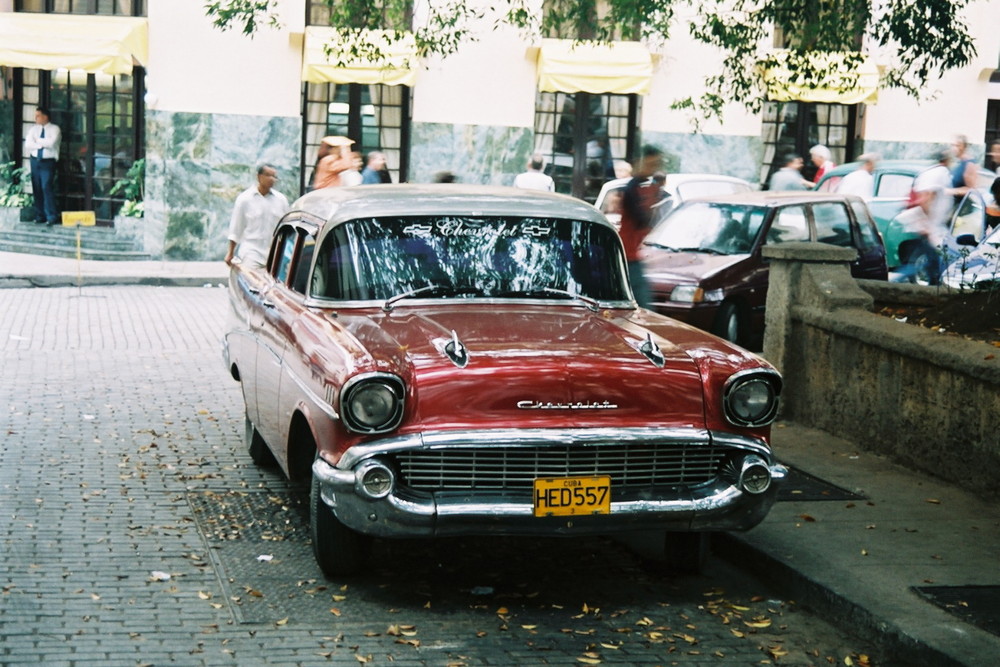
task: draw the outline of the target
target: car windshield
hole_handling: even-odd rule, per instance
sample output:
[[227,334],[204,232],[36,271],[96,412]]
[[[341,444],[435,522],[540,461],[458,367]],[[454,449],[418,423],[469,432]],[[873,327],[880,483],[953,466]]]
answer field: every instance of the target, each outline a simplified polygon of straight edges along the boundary
[[400,297],[455,298],[531,298],[629,301],[623,255],[615,230],[600,224],[575,220],[510,217],[428,216],[360,219],[338,225],[323,239],[312,277],[312,296],[341,300],[382,300],[396,302]]
[[753,206],[708,202],[688,202],[671,212],[646,238],[646,244],[670,250],[693,251],[728,255],[749,253],[764,219],[765,209]]

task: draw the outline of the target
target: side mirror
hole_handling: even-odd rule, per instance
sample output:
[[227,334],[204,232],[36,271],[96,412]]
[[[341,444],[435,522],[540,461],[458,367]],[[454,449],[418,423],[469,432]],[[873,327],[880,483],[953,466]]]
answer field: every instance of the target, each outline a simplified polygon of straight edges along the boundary
[[978,244],[976,239],[974,235],[969,233],[959,235],[956,239],[956,243],[961,246],[975,246]]

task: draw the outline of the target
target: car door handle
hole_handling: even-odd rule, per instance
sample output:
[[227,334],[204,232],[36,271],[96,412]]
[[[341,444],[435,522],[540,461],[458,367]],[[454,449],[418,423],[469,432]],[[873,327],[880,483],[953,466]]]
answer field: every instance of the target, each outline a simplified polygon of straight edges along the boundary
[[262,300],[262,305],[266,308],[270,309],[274,309],[275,307],[275,303],[271,301],[266,300]]
[[247,291],[251,294],[256,296],[260,294],[260,290],[258,288],[252,287],[247,287]]

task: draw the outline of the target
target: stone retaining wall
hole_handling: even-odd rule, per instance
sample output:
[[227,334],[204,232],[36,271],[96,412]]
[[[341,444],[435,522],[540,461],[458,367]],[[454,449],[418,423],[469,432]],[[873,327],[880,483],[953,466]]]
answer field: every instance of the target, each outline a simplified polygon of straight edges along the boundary
[[942,299],[938,289],[853,280],[848,269],[854,251],[823,244],[795,243],[764,249],[771,262],[764,355],[780,369],[785,379],[782,418],[817,427],[908,466],[928,472],[973,491],[1000,498],[1000,351],[986,343],[971,341],[900,322],[874,313],[874,293],[880,303],[911,303],[916,299]]

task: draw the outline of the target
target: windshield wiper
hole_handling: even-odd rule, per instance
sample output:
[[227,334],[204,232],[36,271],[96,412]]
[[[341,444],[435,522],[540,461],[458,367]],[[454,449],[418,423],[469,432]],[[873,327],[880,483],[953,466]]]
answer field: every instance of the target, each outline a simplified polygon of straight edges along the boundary
[[599,301],[591,297],[552,287],[533,287],[522,290],[515,290],[502,294],[507,297],[518,296],[534,296],[547,294],[563,296],[582,303],[593,312],[597,312],[600,308]]
[[680,252],[693,252],[709,254],[716,255],[727,255],[727,253],[718,250],[713,248],[703,247],[692,247],[688,248],[681,248],[677,250]]
[[433,284],[405,292],[391,297],[385,301],[382,307],[384,311],[390,312],[395,304],[402,300],[419,296],[457,296],[467,294],[482,294],[481,288],[471,286],[463,287],[446,286]]

